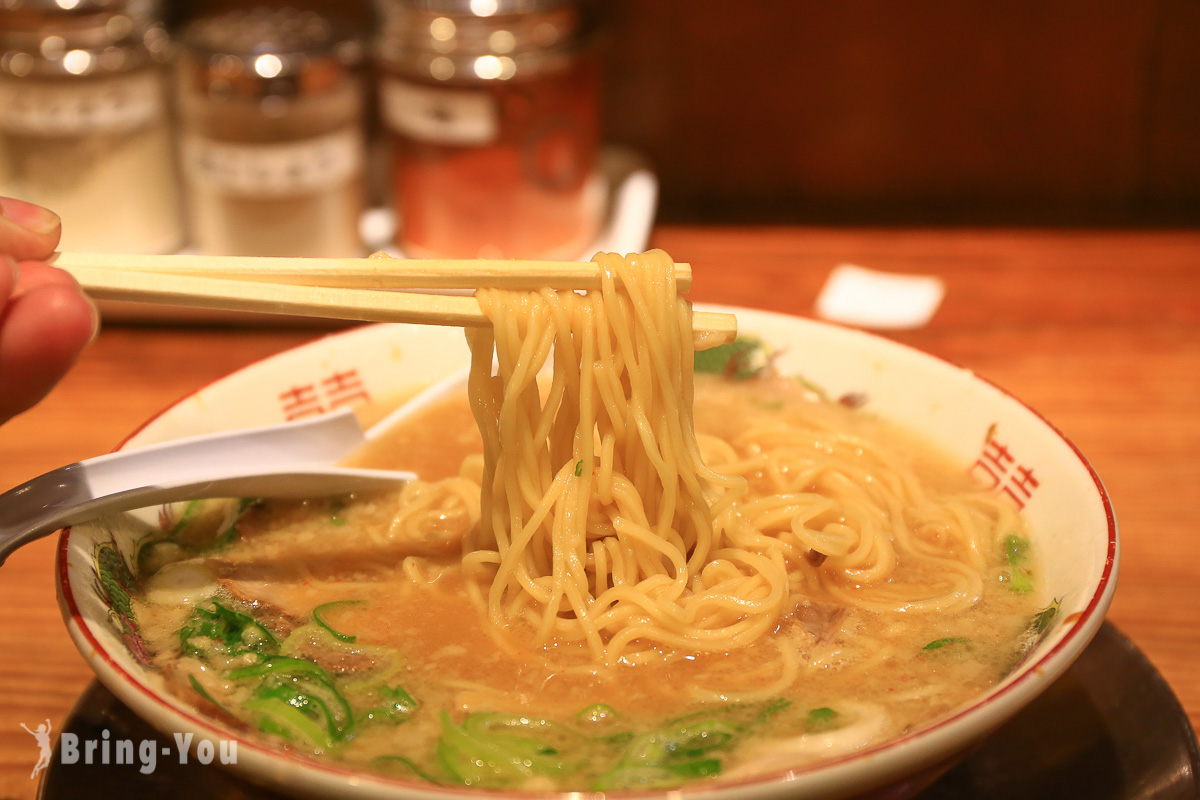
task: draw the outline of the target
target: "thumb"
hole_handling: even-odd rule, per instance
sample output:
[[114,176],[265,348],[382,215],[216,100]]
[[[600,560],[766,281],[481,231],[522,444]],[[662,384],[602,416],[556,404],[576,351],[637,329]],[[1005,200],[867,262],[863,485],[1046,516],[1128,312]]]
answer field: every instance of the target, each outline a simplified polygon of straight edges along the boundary
[[31,203],[6,197],[0,197],[0,253],[5,253],[19,260],[39,260],[47,258],[56,248],[61,237],[61,219],[51,211]]

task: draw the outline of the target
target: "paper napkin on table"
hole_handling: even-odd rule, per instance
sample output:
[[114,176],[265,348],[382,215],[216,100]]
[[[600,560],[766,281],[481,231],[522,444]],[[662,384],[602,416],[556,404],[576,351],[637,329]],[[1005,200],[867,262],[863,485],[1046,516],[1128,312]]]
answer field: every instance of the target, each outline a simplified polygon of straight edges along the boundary
[[865,328],[897,330],[918,328],[928,324],[938,308],[945,294],[944,282],[936,276],[882,272],[850,264],[840,264],[831,272],[816,301],[816,312],[820,317],[835,322]]

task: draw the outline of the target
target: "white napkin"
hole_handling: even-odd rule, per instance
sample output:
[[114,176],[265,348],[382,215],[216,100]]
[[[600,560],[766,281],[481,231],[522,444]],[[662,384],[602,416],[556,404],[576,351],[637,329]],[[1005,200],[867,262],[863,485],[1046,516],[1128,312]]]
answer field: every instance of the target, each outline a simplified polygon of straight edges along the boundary
[[839,264],[830,274],[817,299],[815,307],[817,315],[828,320],[858,327],[885,330],[913,329],[925,326],[937,311],[945,292],[944,282],[936,276],[882,272],[850,264]]

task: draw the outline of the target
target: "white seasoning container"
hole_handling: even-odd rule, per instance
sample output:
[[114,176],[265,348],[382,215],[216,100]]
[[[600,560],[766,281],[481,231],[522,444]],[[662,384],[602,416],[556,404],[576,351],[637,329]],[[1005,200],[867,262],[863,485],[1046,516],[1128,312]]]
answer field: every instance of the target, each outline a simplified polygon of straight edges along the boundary
[[5,0],[0,5],[0,193],[49,207],[65,221],[61,249],[159,254],[176,250],[182,245],[183,230],[163,64],[169,56],[170,43],[165,29],[149,13],[147,4],[114,0]]
[[335,257],[360,255],[364,247],[357,231],[363,206],[365,163],[360,41],[333,22],[313,12],[282,8],[230,12],[190,23],[183,36],[185,49],[179,76],[183,137],[183,161],[195,248],[201,252],[222,255]]

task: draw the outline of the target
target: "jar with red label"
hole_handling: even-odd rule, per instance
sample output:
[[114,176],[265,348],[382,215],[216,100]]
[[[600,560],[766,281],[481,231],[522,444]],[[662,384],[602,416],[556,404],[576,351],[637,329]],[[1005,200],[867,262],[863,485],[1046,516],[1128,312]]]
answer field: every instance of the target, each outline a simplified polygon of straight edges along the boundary
[[398,219],[396,243],[406,255],[469,258],[575,258],[584,252],[597,232],[605,191],[597,169],[598,131],[598,66],[590,40],[590,20],[585,3],[567,0],[392,0],[376,51],[382,72],[380,87],[381,116],[392,144],[393,197]]

